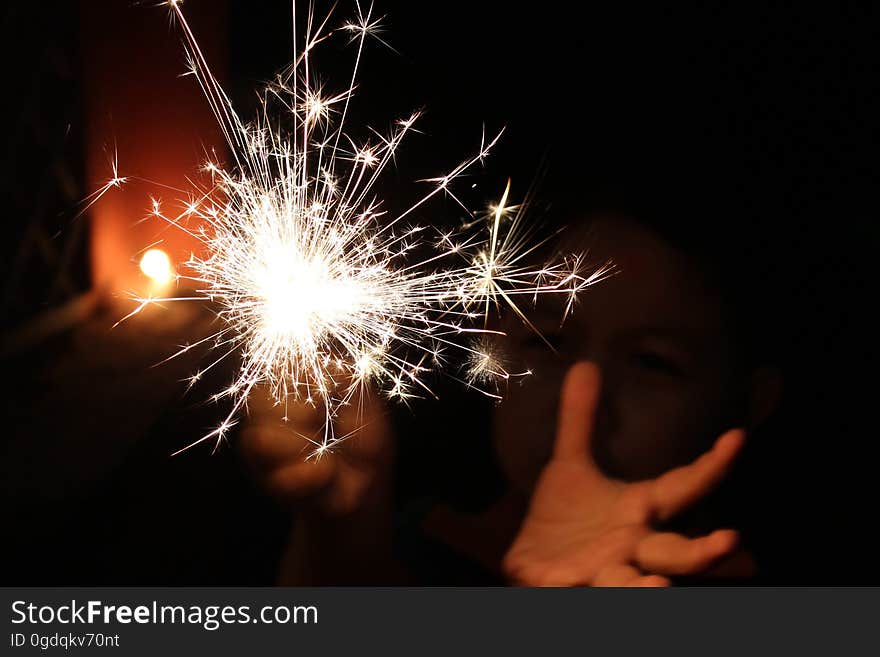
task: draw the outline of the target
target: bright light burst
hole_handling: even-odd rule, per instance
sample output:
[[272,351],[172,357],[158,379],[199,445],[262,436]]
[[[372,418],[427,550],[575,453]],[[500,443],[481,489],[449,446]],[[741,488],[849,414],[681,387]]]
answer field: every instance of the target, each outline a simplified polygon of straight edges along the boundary
[[174,278],[174,274],[172,265],[168,256],[165,252],[159,249],[149,249],[142,256],[140,262],[140,268],[143,273],[159,285],[165,285],[171,282]]
[[[243,410],[254,387],[266,385],[280,405],[292,401],[320,405],[327,415],[323,435],[310,437],[319,456],[346,437],[334,435],[333,420],[339,407],[353,402],[370,384],[399,400],[430,392],[423,376],[459,356],[467,385],[484,388],[511,376],[488,340],[490,312],[504,304],[528,323],[516,299],[550,293],[566,295],[569,310],[579,291],[610,273],[608,265],[584,275],[581,256],[572,256],[536,269],[530,262],[539,246],[523,222],[524,207],[508,205],[509,185],[487,217],[474,217],[454,194],[451,183],[486,157],[498,138],[482,140],[477,153],[443,175],[427,181],[432,187],[419,202],[397,216],[389,216],[371,190],[418,118],[418,112],[396,122],[388,135],[372,131],[373,142],[360,143],[348,135],[345,124],[364,44],[381,29],[372,9],[356,4],[357,18],[335,30],[307,15],[305,41],[293,64],[262,92],[262,113],[251,123],[242,122],[210,70],[177,0],[166,3],[182,32],[190,71],[197,79],[227,141],[232,159],[228,167],[210,160],[202,169],[211,183],[191,189],[178,216],[165,214],[158,199],[152,202],[152,214],[202,241],[207,256],[192,256],[181,278],[198,290],[195,297],[141,299],[135,313],[153,302],[198,299],[214,301],[224,322],[219,332],[205,340],[218,356],[190,380],[193,385],[209,369],[236,353],[242,361],[234,382],[213,398],[231,400],[231,410],[219,426],[194,444],[211,439],[218,446]],[[337,31],[348,35],[356,48],[352,75],[344,92],[326,96],[314,80],[311,55],[315,47]],[[459,229],[445,233],[415,222],[415,211],[438,194],[452,198],[471,219]],[[101,193],[122,181],[114,169],[113,180]]]

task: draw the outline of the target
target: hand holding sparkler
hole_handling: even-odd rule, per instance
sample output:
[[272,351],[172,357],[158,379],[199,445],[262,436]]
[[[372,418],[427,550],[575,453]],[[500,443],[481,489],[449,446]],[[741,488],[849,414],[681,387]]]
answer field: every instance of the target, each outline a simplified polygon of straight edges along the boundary
[[336,434],[347,437],[352,434],[344,450],[322,452],[318,458],[305,460],[304,456],[321,445],[327,426],[323,405],[289,401],[285,406],[277,405],[266,388],[258,388],[250,394],[248,419],[241,436],[242,449],[260,484],[293,515],[293,531],[280,566],[278,583],[283,585],[346,584],[383,584],[406,581],[406,575],[393,558],[391,547],[392,502],[392,440],[389,425],[380,401],[374,396],[362,395],[360,407],[354,404],[342,407],[333,422]]
[[530,585],[668,586],[668,576],[700,574],[734,551],[739,538],[734,530],[719,530],[695,539],[677,533],[656,531],[655,525],[673,518],[708,494],[730,469],[745,439],[742,430],[731,430],[720,437],[712,449],[690,464],[676,468],[654,479],[632,483],[613,480],[603,475],[591,457],[590,444],[600,392],[599,369],[593,364],[579,363],[570,370],[563,385],[556,442],[553,456],[540,477],[523,524],[504,561],[504,570],[515,583]]
[[260,387],[251,393],[248,401],[249,413],[247,422],[242,431],[242,450],[257,479],[269,494],[287,508],[294,511],[329,517],[339,517],[363,510],[368,506],[381,506],[390,490],[390,473],[392,457],[392,443],[390,429],[379,400],[364,394],[359,403],[342,407],[333,423],[338,436],[352,436],[347,449],[336,452],[327,451],[312,459],[303,458],[321,447],[327,427],[323,405],[289,401],[283,405],[277,404],[269,391]]

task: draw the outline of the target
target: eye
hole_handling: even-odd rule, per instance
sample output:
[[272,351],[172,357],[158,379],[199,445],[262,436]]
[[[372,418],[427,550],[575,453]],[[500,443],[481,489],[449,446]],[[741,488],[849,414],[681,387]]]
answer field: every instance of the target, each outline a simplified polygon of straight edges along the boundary
[[654,373],[677,377],[684,376],[684,371],[675,361],[668,357],[652,351],[643,351],[635,353],[635,358],[636,364],[642,369]]

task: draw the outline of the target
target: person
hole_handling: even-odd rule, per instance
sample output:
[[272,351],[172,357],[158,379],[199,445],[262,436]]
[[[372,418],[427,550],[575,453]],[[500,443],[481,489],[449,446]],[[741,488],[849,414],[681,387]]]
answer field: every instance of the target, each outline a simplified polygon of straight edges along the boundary
[[[755,341],[748,310],[728,279],[718,275],[723,258],[703,257],[646,211],[622,209],[620,204],[596,208],[563,234],[564,249],[586,252],[592,264],[613,261],[616,274],[582,292],[571,316],[559,325],[565,300],[542,294],[529,312],[530,328],[508,312],[501,320],[510,361],[526,365],[533,375],[510,383],[504,401],[494,407],[491,436],[495,462],[504,480],[503,492],[477,513],[463,513],[440,501],[421,515],[419,530],[466,571],[473,563],[503,582],[524,585],[666,586],[678,582],[746,581],[761,570],[750,544],[730,522],[730,498],[714,493],[732,471],[742,450],[778,405],[782,384],[781,371]],[[407,564],[396,544],[394,481],[395,442],[387,410],[377,394],[341,412],[336,432],[348,432],[362,423],[361,431],[334,453],[316,461],[304,461],[305,436],[319,431],[323,412],[307,405],[288,406],[288,420],[264,391],[253,396],[241,445],[258,481],[294,515],[293,530],[279,570],[281,584],[379,584],[441,582]],[[468,576],[443,579],[447,583],[468,583]]]

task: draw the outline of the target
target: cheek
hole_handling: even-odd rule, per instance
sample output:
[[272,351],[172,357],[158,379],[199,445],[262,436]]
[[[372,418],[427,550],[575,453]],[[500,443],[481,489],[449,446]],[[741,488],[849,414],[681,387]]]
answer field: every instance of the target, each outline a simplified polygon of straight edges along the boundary
[[494,412],[493,441],[498,463],[510,483],[517,489],[526,493],[530,491],[551,454],[554,439],[556,410],[558,399],[559,382],[543,377],[535,377],[522,384],[514,384]]
[[698,384],[668,384],[661,386],[627,386],[606,389],[600,409],[599,422],[594,440],[594,452],[599,465],[609,475],[627,480],[636,480],[655,477],[670,469],[690,462],[710,446],[718,431],[719,417],[723,415],[723,404],[717,395]]

